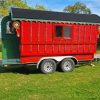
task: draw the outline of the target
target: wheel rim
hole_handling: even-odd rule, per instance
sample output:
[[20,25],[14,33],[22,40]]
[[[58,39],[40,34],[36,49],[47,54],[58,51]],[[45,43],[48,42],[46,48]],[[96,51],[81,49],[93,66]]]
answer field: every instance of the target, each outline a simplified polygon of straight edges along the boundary
[[47,72],[52,72],[53,68],[53,64],[50,62],[46,62],[44,65],[44,70]]
[[63,66],[66,71],[70,71],[72,68],[72,64],[68,61],[66,61],[63,65]]

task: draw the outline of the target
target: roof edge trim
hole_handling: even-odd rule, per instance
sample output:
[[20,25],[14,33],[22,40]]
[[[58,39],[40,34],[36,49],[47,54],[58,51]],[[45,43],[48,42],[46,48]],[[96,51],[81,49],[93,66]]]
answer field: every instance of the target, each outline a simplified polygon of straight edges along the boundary
[[[12,18],[12,20],[21,20],[30,21],[43,22],[50,22],[63,23],[70,23],[74,24],[72,23],[81,24],[96,24],[100,25],[100,23],[96,23],[86,22],[81,22],[69,21],[63,21],[51,20],[45,20],[39,19],[41,20],[37,19],[31,19],[19,18]],[[12,17],[12,16],[11,15],[11,17]]]

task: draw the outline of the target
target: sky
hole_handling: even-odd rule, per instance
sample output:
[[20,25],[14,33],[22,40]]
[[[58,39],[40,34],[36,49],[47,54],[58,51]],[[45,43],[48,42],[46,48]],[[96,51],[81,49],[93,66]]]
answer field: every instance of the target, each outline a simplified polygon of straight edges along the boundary
[[59,12],[63,11],[64,7],[69,5],[73,5],[74,3],[80,1],[78,2],[85,3],[86,4],[88,8],[90,8],[93,14],[95,14],[100,15],[100,0],[23,0],[27,2],[27,4],[31,6],[32,7],[33,7],[37,4],[42,5],[44,5],[47,9],[55,11],[61,11]]

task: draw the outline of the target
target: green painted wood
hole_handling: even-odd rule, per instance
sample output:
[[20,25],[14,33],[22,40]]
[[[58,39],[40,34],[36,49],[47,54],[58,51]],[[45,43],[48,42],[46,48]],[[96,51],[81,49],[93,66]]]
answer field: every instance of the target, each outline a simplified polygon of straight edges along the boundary
[[2,47],[2,64],[13,64],[11,63],[15,64],[19,63],[19,59],[18,61],[19,57],[19,41],[16,35],[17,34],[6,34],[6,23],[9,21],[11,21],[11,17],[9,16],[7,16],[3,18],[1,22],[1,33]]
[[65,23],[78,24],[94,24],[92,25],[96,24],[100,25],[100,23],[93,23],[83,22],[79,22],[67,21],[62,21],[50,20],[43,20],[39,19],[41,20],[37,19],[32,19],[20,18],[10,18],[13,20],[21,20],[30,21],[43,22],[50,22],[61,23]]

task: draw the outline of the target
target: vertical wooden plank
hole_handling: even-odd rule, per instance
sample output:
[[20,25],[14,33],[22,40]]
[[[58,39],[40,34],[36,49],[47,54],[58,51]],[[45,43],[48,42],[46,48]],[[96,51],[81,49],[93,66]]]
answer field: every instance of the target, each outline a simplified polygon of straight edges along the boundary
[[78,45],[73,45],[71,52],[74,54],[77,54],[78,52]]
[[37,44],[38,40],[38,22],[32,22],[32,44]]
[[84,46],[84,53],[89,53],[90,52],[89,49],[89,44],[85,45]]
[[85,44],[89,44],[90,42],[91,29],[91,25],[86,25],[85,30],[85,37],[84,42]]
[[53,55],[53,46],[51,45],[46,45],[46,54],[51,55],[49,54]]
[[64,54],[65,48],[65,46],[63,45],[59,45],[59,52],[60,54]]
[[73,44],[72,45],[71,52],[76,54],[77,52],[78,54],[78,50],[79,38],[79,25],[78,24],[74,24],[73,27],[73,33],[72,38]]
[[31,45],[21,45],[21,56],[31,56],[32,54],[31,49],[30,51]]
[[31,31],[31,27],[30,29],[31,23],[27,21],[23,21],[22,23],[23,27],[22,26],[23,29],[21,30],[23,30],[21,34],[23,34],[21,36],[22,42],[21,40],[22,44],[31,44],[31,40],[30,42],[31,38],[31,33],[30,35]]
[[38,55],[38,45],[32,45],[32,55]]
[[46,36],[46,31],[45,33],[46,26],[45,28],[45,23],[41,22],[40,24],[39,33],[39,43],[42,44],[40,43],[45,44]]
[[[37,43],[39,43],[39,38],[40,38],[40,22],[38,22],[38,32],[37,32],[38,38],[37,38],[38,39],[38,42]],[[38,45],[39,46],[39,45]],[[39,47],[38,48],[39,48]]]
[[39,48],[38,53],[38,55],[44,55],[45,53],[45,46],[43,45],[38,45],[38,50]]
[[53,47],[53,54],[58,54],[59,48],[59,46],[54,44]]
[[71,54],[72,53],[71,50],[71,45],[66,45],[65,48],[66,54]]
[[51,43],[52,41],[53,35],[52,37],[53,33],[53,27],[52,23],[46,23],[46,41],[47,43]]
[[91,42],[89,43],[94,44],[97,42],[97,35],[98,29],[97,25],[92,25],[91,28]]
[[84,51],[84,45],[79,45],[78,50],[79,55],[80,54],[85,54],[83,53]]
[[79,31],[79,44],[84,44],[85,34],[85,27],[87,26],[83,25],[80,25],[79,28],[80,28]]
[[[95,25],[92,25],[92,29],[91,40],[91,44],[94,44],[95,42]],[[93,47],[92,45],[91,47]]]
[[73,27],[73,33],[72,38],[73,44],[78,44],[79,34],[79,25],[78,24],[74,24]]
[[94,54],[96,50],[96,46],[92,44],[90,46],[91,50],[90,48],[90,53],[93,53]]

